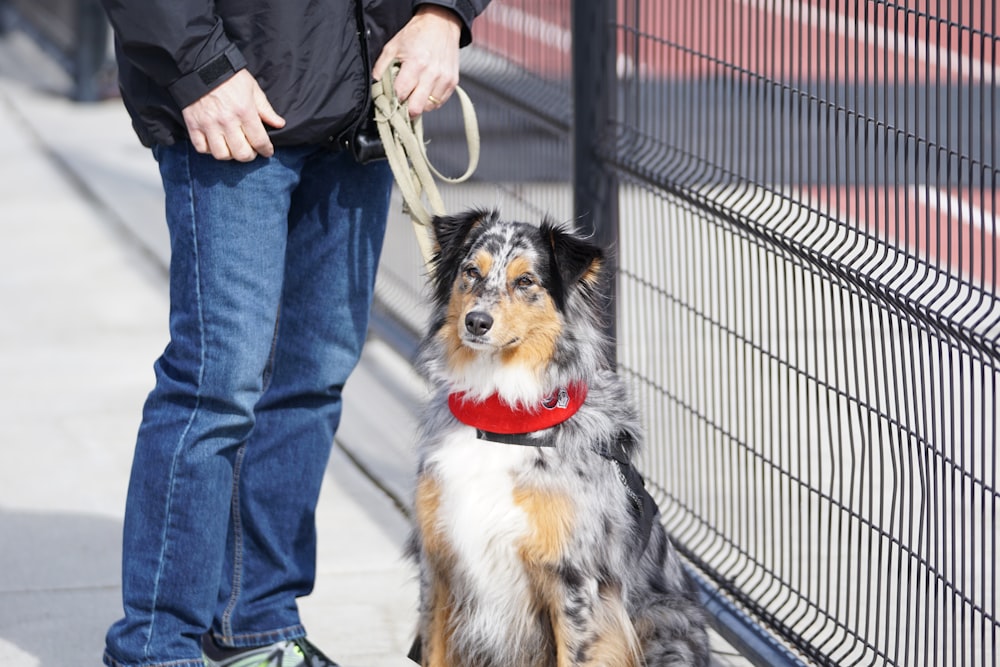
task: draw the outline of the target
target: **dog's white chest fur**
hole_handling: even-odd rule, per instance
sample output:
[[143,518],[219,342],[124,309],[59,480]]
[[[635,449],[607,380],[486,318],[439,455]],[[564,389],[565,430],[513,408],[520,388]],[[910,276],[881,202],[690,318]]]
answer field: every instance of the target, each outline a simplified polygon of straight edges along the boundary
[[[524,470],[536,454],[533,447],[499,444],[478,440],[472,428],[460,427],[446,437],[426,462],[434,467],[440,490],[439,524],[455,552],[458,567],[478,593],[477,597],[495,604],[493,613],[500,611],[504,619],[494,616],[491,622],[512,628],[524,621],[530,601],[528,581],[517,550],[529,529],[527,515],[514,501],[517,472]],[[482,627],[485,635],[498,633],[495,627],[489,631]]]

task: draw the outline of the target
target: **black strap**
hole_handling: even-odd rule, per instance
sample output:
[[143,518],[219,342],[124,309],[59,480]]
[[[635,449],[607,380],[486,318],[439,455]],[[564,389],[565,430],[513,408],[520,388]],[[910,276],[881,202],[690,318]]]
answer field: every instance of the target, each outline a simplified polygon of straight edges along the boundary
[[655,500],[646,489],[643,477],[631,462],[628,452],[634,447],[634,440],[631,435],[622,431],[611,444],[603,447],[600,451],[601,455],[616,464],[620,481],[624,484],[631,503],[632,511],[638,523],[638,535],[641,547],[639,553],[645,551],[651,536],[653,524],[658,510]]
[[[631,503],[633,513],[638,523],[638,535],[641,546],[640,553],[645,550],[651,535],[653,523],[658,510],[656,503],[645,487],[644,479],[632,463],[629,455],[635,444],[634,438],[628,433],[623,431],[609,444],[603,445],[598,451],[601,456],[615,463],[620,481],[624,484]],[[552,434],[541,437],[532,437],[530,433],[506,434],[485,431],[477,428],[477,439],[503,444],[542,447],[552,447],[555,443]]]
[[477,428],[477,439],[503,444],[509,444],[526,446],[545,447],[554,447],[554,440],[550,435],[543,437],[532,437],[530,433],[505,434],[486,431]]
[[207,86],[211,86],[223,76],[235,72],[234,67],[225,53],[223,53],[200,69],[198,73],[203,83]]
[[[631,462],[630,453],[636,444],[631,434],[622,430],[610,444],[602,445],[598,451],[601,456],[615,463],[619,479],[624,485],[631,502],[632,510],[638,525],[638,535],[641,546],[640,553],[645,550],[651,536],[652,528],[658,509],[655,500],[646,489],[643,477]],[[531,433],[505,434],[484,431],[477,428],[477,439],[503,444],[542,447],[552,447],[555,443],[552,434],[541,437],[531,437]]]

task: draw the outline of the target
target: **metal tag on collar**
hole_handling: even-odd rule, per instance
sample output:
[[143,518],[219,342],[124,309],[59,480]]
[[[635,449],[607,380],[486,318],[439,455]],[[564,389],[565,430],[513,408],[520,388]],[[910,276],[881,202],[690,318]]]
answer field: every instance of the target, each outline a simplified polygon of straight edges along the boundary
[[542,404],[546,409],[550,410],[558,408],[561,409],[565,409],[569,404],[569,394],[567,388],[562,387],[558,389],[556,394],[547,397],[543,399]]

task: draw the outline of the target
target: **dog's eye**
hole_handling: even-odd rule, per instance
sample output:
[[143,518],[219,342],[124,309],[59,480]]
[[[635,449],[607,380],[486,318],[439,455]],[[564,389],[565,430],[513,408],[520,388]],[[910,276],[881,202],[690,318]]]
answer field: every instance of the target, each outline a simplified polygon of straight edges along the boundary
[[469,265],[464,268],[462,272],[462,276],[466,281],[473,282],[479,280],[482,276],[478,268],[473,265]]
[[528,274],[524,274],[515,279],[515,287],[521,289],[525,289],[531,287],[536,283],[535,279],[532,275]]

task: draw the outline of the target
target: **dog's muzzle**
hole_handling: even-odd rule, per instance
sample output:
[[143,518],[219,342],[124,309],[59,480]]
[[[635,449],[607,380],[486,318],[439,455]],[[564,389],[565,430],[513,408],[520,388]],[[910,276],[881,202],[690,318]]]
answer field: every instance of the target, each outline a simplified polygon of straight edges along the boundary
[[492,327],[494,323],[493,317],[487,313],[482,311],[472,311],[466,315],[465,322],[466,330],[473,335],[478,337],[486,334]]

